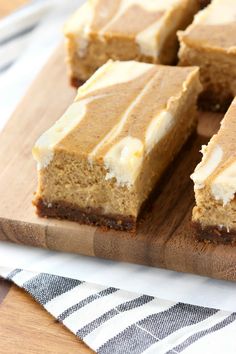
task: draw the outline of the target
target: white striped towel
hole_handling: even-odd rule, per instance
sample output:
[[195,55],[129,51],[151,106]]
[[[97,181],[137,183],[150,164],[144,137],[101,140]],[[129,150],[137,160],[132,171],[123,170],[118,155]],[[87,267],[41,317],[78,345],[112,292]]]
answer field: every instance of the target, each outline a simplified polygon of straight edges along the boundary
[[236,313],[222,311],[215,309],[168,301],[150,296],[134,293],[81,281],[42,273],[35,273],[17,269],[0,268],[0,276],[13,282],[24,289],[50,313],[90,347],[99,354],[136,354],[140,353],[161,354],[220,354],[224,353],[231,354],[236,354],[236,343],[234,339],[236,328]]

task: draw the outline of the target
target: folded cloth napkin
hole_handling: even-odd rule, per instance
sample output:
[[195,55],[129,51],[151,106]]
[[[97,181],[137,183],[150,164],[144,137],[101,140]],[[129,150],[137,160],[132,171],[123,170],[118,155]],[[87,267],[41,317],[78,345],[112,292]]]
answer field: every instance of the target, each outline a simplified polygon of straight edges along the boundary
[[9,117],[13,112],[16,106],[22,98],[32,81],[47,61],[55,49],[63,40],[63,24],[68,17],[84,0],[35,0],[30,2],[28,6],[24,6],[18,11],[0,21],[0,95],[1,99],[0,112],[0,131]]
[[18,269],[0,268],[0,276],[13,282],[25,290],[50,313],[97,353],[104,354],[136,354],[141,353],[164,354],[175,354],[179,353],[188,354],[235,354],[236,348],[234,337],[236,329],[236,314],[219,310],[180,303],[176,303],[153,297],[121,290],[111,287],[107,287],[77,280],[41,273],[35,273]]
[[[236,353],[236,343],[234,339],[234,334],[236,330],[236,313],[222,311],[214,309],[163,300],[155,297],[134,293],[77,280],[41,273],[35,273],[19,269],[12,269],[0,268],[0,276],[13,282],[24,289],[49,312],[76,335],[83,339],[86,344],[99,353],[108,353],[135,354],[139,353],[172,354],[180,353],[189,354],[209,354]],[[0,22],[0,95],[1,99],[0,112],[0,129],[4,124],[9,116],[42,66],[62,39],[61,29],[66,17],[80,4],[80,0],[39,0],[32,2],[27,6]]]
[[50,8],[51,3],[43,1],[33,1],[27,6],[23,7],[18,11],[7,17],[0,22],[0,73],[4,72],[19,56],[25,48],[30,39],[32,32],[37,26],[40,22],[40,21]]

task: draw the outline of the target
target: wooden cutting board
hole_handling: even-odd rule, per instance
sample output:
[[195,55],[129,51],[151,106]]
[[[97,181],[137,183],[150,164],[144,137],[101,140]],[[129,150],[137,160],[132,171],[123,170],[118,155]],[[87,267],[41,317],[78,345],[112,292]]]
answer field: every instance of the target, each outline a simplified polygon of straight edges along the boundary
[[23,290],[10,283],[0,279],[0,354],[40,354],[44,353],[51,354],[63,354],[67,353],[72,354],[90,354],[94,353],[80,340],[47,312],[43,310],[42,306],[35,301]]
[[144,213],[136,235],[124,232],[110,231],[105,231],[99,228],[81,225],[72,222],[64,221],[41,219],[36,216],[31,201],[37,184],[36,175],[36,166],[30,153],[36,139],[59,118],[66,108],[72,101],[76,93],[68,84],[63,51],[60,47],[43,70],[13,115],[0,137],[0,239],[22,244],[104,258],[141,264],[184,272],[188,272],[228,280],[236,280],[236,247],[229,245],[217,245],[198,242],[193,235],[190,221],[192,208],[194,204],[193,186],[189,177],[200,158],[199,150],[219,128],[219,123],[222,116],[210,113],[199,113],[199,123],[198,132],[184,148],[171,168],[166,174],[156,193],[156,197],[149,209]]

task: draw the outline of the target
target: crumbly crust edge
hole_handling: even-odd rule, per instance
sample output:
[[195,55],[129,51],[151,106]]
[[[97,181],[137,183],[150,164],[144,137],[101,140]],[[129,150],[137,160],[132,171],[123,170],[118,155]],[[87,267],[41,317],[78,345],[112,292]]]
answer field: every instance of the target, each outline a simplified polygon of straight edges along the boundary
[[200,222],[194,222],[192,223],[195,234],[198,240],[216,244],[236,244],[236,229],[233,229],[229,231],[224,227],[220,227],[216,225],[209,225],[204,227]]
[[75,221],[81,224],[104,227],[106,229],[112,229],[120,231],[126,231],[135,232],[136,230],[137,221],[135,217],[131,216],[114,215],[108,214],[104,215],[100,209],[87,208],[83,209],[69,203],[63,201],[59,201],[51,203],[49,203],[38,197],[33,201],[33,204],[36,208],[36,212],[39,217],[54,218],[62,220],[66,220]]

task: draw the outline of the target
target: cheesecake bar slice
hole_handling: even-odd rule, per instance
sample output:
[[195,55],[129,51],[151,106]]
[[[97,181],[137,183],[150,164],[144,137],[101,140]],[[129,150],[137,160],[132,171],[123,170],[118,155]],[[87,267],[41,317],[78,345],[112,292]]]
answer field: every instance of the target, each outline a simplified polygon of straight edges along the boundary
[[196,100],[201,88],[199,80],[198,68],[185,68],[160,66],[132,61],[120,62],[111,60],[103,66],[78,90],[78,94],[74,102],[57,122],[38,139],[32,153],[38,164],[38,189],[34,203],[40,216],[64,218],[88,224],[102,225],[121,230],[131,230],[135,228],[140,209],[167,167],[181,148],[195,127],[196,121]]
[[180,29],[185,29],[191,22],[195,13],[199,10],[200,6],[199,0],[88,0],[68,21],[65,26],[65,34],[67,46],[67,60],[69,67],[71,83],[75,86],[89,78],[96,70],[110,59],[123,61],[134,60],[153,63],[170,64],[177,60],[178,43],[176,31]]
[[236,239],[236,97],[223,120],[219,132],[210,141],[207,147],[203,146],[203,157],[202,161],[197,167],[192,177],[195,186],[196,206],[193,211],[193,221],[198,235],[200,239],[205,239],[223,243],[228,242],[234,242]]
[[179,33],[179,37],[181,42],[181,48],[179,53],[180,65],[185,66],[189,66],[196,65],[200,67],[200,78],[204,88],[200,101],[203,108],[225,111],[228,107],[236,94],[236,0],[213,0],[210,5],[196,15],[193,24],[184,31]]

